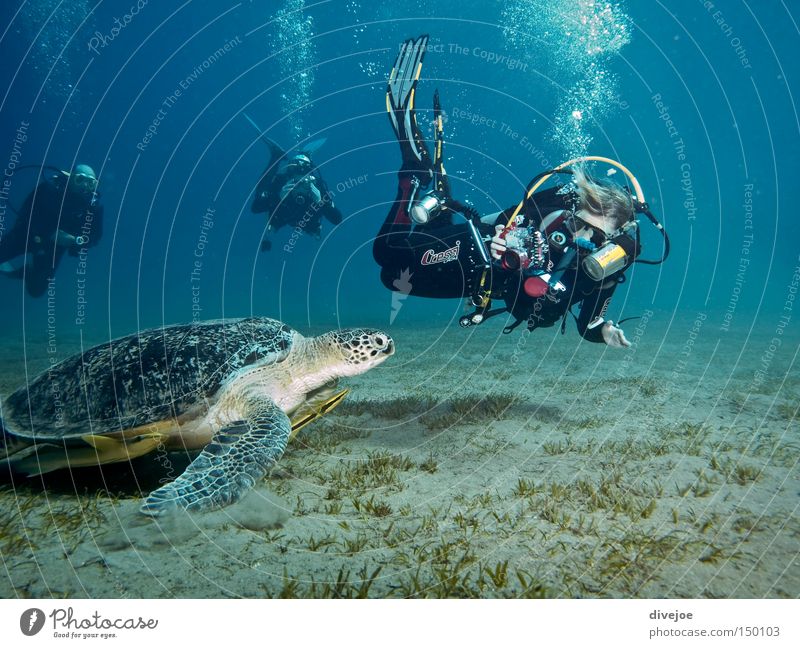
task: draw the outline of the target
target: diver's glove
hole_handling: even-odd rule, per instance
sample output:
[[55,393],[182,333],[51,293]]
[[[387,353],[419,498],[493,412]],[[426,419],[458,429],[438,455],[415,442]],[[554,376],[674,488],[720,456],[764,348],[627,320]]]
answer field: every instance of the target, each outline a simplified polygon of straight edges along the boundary
[[81,247],[86,245],[88,242],[88,237],[80,235],[76,236],[59,229],[55,233],[52,238],[57,247],[61,247],[68,248],[72,250],[76,250]]
[[59,229],[54,233],[52,238],[55,243],[57,247],[69,247],[73,246],[76,242],[76,237],[64,231]]
[[314,199],[314,203],[317,204],[322,201],[322,196],[319,190],[312,181],[309,186],[311,192]]
[[490,248],[490,252],[492,257],[497,260],[501,260],[507,249],[507,244],[505,239],[501,237],[501,236],[505,229],[504,225],[496,225],[495,227],[496,235],[491,239]]
[[630,347],[631,345],[630,341],[626,338],[622,329],[614,325],[613,321],[609,320],[602,325],[601,333],[604,341],[609,347],[620,348]]

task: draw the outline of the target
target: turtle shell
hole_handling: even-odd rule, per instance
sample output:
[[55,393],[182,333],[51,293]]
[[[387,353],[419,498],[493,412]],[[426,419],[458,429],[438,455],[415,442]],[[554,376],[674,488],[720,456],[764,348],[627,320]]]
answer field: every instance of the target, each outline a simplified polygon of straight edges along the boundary
[[2,405],[3,425],[9,433],[34,439],[65,439],[90,434],[99,435],[116,433],[138,427],[179,417],[191,408],[204,405],[235,372],[249,365],[278,363],[287,357],[297,333],[285,324],[269,318],[248,318],[244,319],[210,321],[151,329],[101,344],[54,365],[8,397]]

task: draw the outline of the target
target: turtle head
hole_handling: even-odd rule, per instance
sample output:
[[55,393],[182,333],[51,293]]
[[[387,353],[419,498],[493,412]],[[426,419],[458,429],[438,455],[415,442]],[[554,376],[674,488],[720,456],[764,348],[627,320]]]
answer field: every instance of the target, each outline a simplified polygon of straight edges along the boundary
[[360,328],[354,328],[333,331],[318,338],[331,346],[332,351],[342,360],[334,372],[339,376],[354,376],[365,372],[381,363],[394,354],[395,348],[392,338],[385,333],[374,329]]

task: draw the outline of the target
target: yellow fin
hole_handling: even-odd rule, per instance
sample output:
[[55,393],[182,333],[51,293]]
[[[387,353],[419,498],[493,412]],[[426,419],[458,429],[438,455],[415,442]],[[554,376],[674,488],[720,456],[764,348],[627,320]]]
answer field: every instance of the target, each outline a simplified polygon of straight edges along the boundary
[[301,429],[330,411],[336,407],[345,397],[349,393],[350,389],[345,389],[330,396],[310,400],[295,411],[292,417],[292,430],[290,436],[290,440],[294,438]]
[[35,451],[23,457],[9,461],[13,470],[33,476],[68,467],[75,468],[125,461],[147,454],[157,447],[166,437],[158,433],[138,437],[127,443],[117,439],[96,435],[86,435],[80,438],[90,447],[69,447],[46,444],[37,447]]
[[159,433],[155,432],[148,434],[144,434],[126,441],[98,435],[86,435],[80,438],[93,448],[96,452],[78,451],[68,451],[67,460],[71,466],[109,463],[127,460],[141,456],[153,450],[161,443],[165,436]]
[[124,430],[121,434],[123,438],[127,439],[133,437],[142,437],[157,433],[165,435],[169,435],[180,427],[176,419],[169,418],[162,421],[153,422]]
[[99,435],[86,435],[81,437],[82,440],[94,448],[98,450],[99,453],[110,451],[115,451],[123,443],[119,440]]

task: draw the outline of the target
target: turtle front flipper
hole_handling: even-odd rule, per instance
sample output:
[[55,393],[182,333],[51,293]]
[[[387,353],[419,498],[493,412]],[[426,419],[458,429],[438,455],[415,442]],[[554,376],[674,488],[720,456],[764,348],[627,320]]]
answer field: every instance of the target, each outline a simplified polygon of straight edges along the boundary
[[263,397],[250,397],[241,408],[242,420],[235,421],[218,431],[212,440],[199,455],[176,480],[163,486],[150,494],[140,508],[141,513],[153,516],[158,516],[174,508],[181,508],[190,511],[204,511],[229,505],[237,501],[261,479],[283,454],[291,431],[291,422],[284,412],[272,401]]

